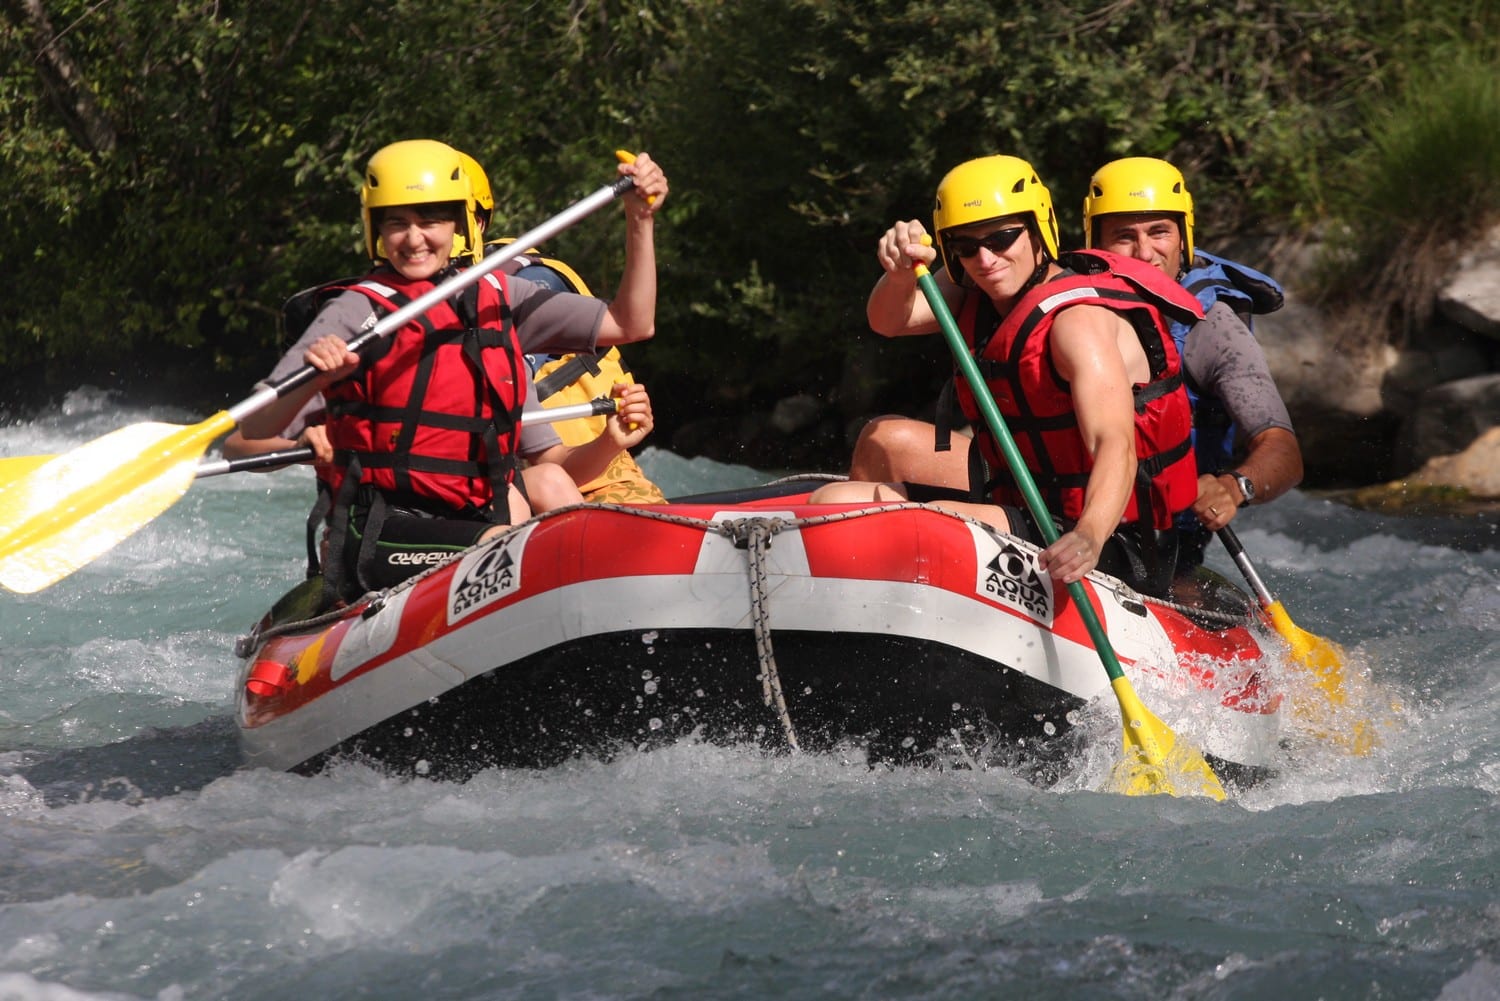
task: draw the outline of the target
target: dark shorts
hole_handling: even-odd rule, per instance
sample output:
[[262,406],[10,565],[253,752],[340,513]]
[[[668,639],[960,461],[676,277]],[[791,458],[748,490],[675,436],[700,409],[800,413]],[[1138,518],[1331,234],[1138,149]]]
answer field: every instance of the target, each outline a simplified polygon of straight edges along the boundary
[[1189,572],[1204,563],[1206,556],[1206,549],[1214,535],[1205,529],[1195,519],[1194,530],[1178,529],[1180,543],[1177,568],[1179,575]]
[[366,588],[375,589],[390,587],[448,559],[475,544],[492,523],[484,520],[435,516],[424,512],[392,505],[387,507],[378,534],[371,545],[366,544],[365,533],[368,510],[357,506],[351,509],[344,553],[344,567],[351,580],[359,580]]

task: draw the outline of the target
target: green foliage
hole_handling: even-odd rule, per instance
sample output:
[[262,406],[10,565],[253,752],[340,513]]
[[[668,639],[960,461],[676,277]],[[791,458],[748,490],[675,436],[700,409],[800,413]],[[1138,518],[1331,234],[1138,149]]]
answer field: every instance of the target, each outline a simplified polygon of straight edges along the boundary
[[[800,390],[835,395],[850,371],[877,391],[847,405],[904,408],[928,394],[945,361],[935,345],[927,377],[911,351],[876,342],[863,322],[876,238],[895,218],[928,218],[935,182],[948,167],[971,156],[1004,151],[1032,159],[1054,192],[1066,238],[1077,235],[1082,189],[1094,167],[1123,154],[1173,158],[1193,183],[1205,245],[1248,227],[1284,229],[1324,219],[1364,145],[1365,112],[1398,91],[1443,44],[1500,34],[1493,5],[1468,0],[1331,0],[1315,6],[1274,2],[929,4],[900,0],[568,0],[214,0],[102,5],[89,0],[0,1],[0,154],[10,196],[0,206],[0,244],[13,279],[0,326],[0,362],[14,385],[57,392],[85,380],[138,387],[180,371],[179,391],[238,396],[277,356],[279,304],[295,289],[363,268],[356,196],[362,162],[392,140],[431,135],[471,152],[488,168],[497,199],[495,237],[527,230],[611,176],[613,148],[647,149],[663,163],[674,187],[658,224],[661,289],[657,339],[630,354],[638,374],[681,387],[766,396]],[[558,237],[549,251],[572,262],[601,295],[613,289],[621,264],[620,223],[605,214]]]
[[1430,319],[1436,288],[1462,245],[1500,220],[1500,53],[1493,43],[1462,43],[1440,52],[1437,60],[1412,72],[1392,99],[1371,101],[1364,110],[1367,140],[1351,157],[1333,203],[1336,221],[1349,235],[1348,246],[1331,260],[1330,295],[1361,305],[1362,329],[1379,333],[1386,325],[1370,318],[1391,317],[1402,332],[1409,333]]
[[[35,248],[6,310],[13,318],[0,333],[0,360],[9,372],[59,390],[85,379],[130,385],[176,366],[209,381],[220,368],[225,386],[253,382],[277,355],[279,305],[293,290],[364,267],[357,201],[360,168],[372,151],[398,138],[430,134],[483,153],[468,137],[525,135],[530,126],[528,92],[556,87],[547,70],[553,54],[527,40],[528,19],[499,15],[518,4],[438,5],[397,0],[326,0],[311,6],[298,0],[105,5],[61,0],[46,4],[50,33],[25,20],[19,5],[0,5],[0,111],[7,121],[0,153],[12,190],[0,216],[3,246]],[[79,91],[49,102],[43,50],[61,36],[82,81]],[[613,162],[606,149],[594,157],[592,175],[602,181]],[[78,93],[97,99],[87,116],[76,112]],[[111,140],[90,141],[89,121]]]
[[[1331,2],[1309,12],[1278,3],[1180,4],[927,5],[891,0],[833,3],[822,0],[771,0],[753,5],[702,5],[708,16],[690,23],[675,47],[696,57],[682,62],[652,107],[681,180],[690,176],[695,198],[690,219],[672,230],[673,288],[685,286],[695,315],[721,321],[711,332],[650,347],[653,359],[711,342],[716,358],[770,386],[832,391],[833,379],[872,347],[860,313],[875,270],[871,251],[876,236],[895,218],[928,218],[936,180],[950,166],[971,156],[1008,151],[1032,160],[1052,188],[1068,244],[1078,242],[1082,193],[1091,170],[1118,155],[1149,154],[1173,158],[1191,177],[1199,205],[1199,229],[1207,244],[1250,226],[1281,228],[1319,219],[1326,150],[1354,143],[1357,96],[1379,78],[1384,44],[1399,36],[1411,54],[1442,33],[1443,10],[1422,33],[1409,28],[1410,4]],[[737,315],[721,301],[753,271],[776,296],[779,337],[792,351],[769,357],[747,311]],[[897,406],[931,390],[931,377],[898,398],[912,359],[895,352],[885,376]]]

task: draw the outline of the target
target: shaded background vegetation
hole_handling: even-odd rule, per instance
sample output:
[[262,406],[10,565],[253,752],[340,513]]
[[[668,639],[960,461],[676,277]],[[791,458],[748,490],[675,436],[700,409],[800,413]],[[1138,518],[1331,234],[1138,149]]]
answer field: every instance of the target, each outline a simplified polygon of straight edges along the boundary
[[[1170,157],[1194,184],[1203,246],[1256,232],[1295,236],[1321,226],[1345,248],[1316,278],[1320,294],[1368,310],[1364,338],[1399,338],[1421,314],[1445,253],[1496,213],[1500,131],[1495,126],[1500,10],[1474,0],[1331,0],[1302,6],[1259,0],[1161,5],[1134,0],[934,5],[896,0],[570,0],[251,0],[127,2],[0,0],[0,154],[7,198],[0,205],[0,251],[10,287],[0,303],[0,378],[13,413],[86,383],[200,409],[240,400],[280,353],[279,305],[292,291],[363,267],[357,217],[358,170],[373,151],[396,138],[437,137],[474,153],[492,174],[500,234],[528,229],[609,178],[614,147],[650,150],[666,167],[674,189],[658,231],[663,276],[658,339],[630,354],[670,429],[704,413],[733,414],[800,390],[834,402],[845,417],[924,404],[947,366],[939,344],[884,342],[866,332],[862,304],[875,273],[873,240],[896,217],[928,217],[935,180],[953,163],[1002,151],[1030,158],[1054,190],[1065,232],[1077,234],[1083,184],[1096,165],[1123,154]],[[620,270],[621,223],[610,213],[580,224],[551,246],[606,294]],[[1411,239],[1431,253],[1414,264]]]

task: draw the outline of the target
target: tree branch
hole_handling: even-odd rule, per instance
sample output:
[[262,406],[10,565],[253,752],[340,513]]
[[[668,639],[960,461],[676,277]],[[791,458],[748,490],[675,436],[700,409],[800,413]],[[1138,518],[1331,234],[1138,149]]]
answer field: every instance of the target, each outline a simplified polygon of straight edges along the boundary
[[38,75],[68,131],[80,146],[94,154],[108,153],[117,147],[118,135],[114,125],[101,108],[62,36],[55,31],[41,0],[0,0],[0,4],[13,22],[20,26],[30,42]]

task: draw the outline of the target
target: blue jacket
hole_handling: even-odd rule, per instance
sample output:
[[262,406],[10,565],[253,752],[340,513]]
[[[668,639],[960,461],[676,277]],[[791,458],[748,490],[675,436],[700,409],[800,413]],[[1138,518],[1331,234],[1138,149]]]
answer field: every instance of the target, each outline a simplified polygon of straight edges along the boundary
[[[1195,255],[1192,268],[1181,279],[1180,284],[1197,298],[1205,313],[1217,302],[1225,302],[1253,330],[1252,315],[1274,312],[1284,304],[1284,291],[1274,279],[1252,268],[1199,250]],[[1235,427],[1222,401],[1204,394],[1184,365],[1185,382],[1193,412],[1193,445],[1200,472],[1215,473],[1228,467],[1232,458]],[[1185,344],[1193,325],[1172,321],[1171,332],[1180,354],[1185,354]],[[1202,532],[1201,522],[1189,511],[1179,515],[1178,524],[1180,530]]]

